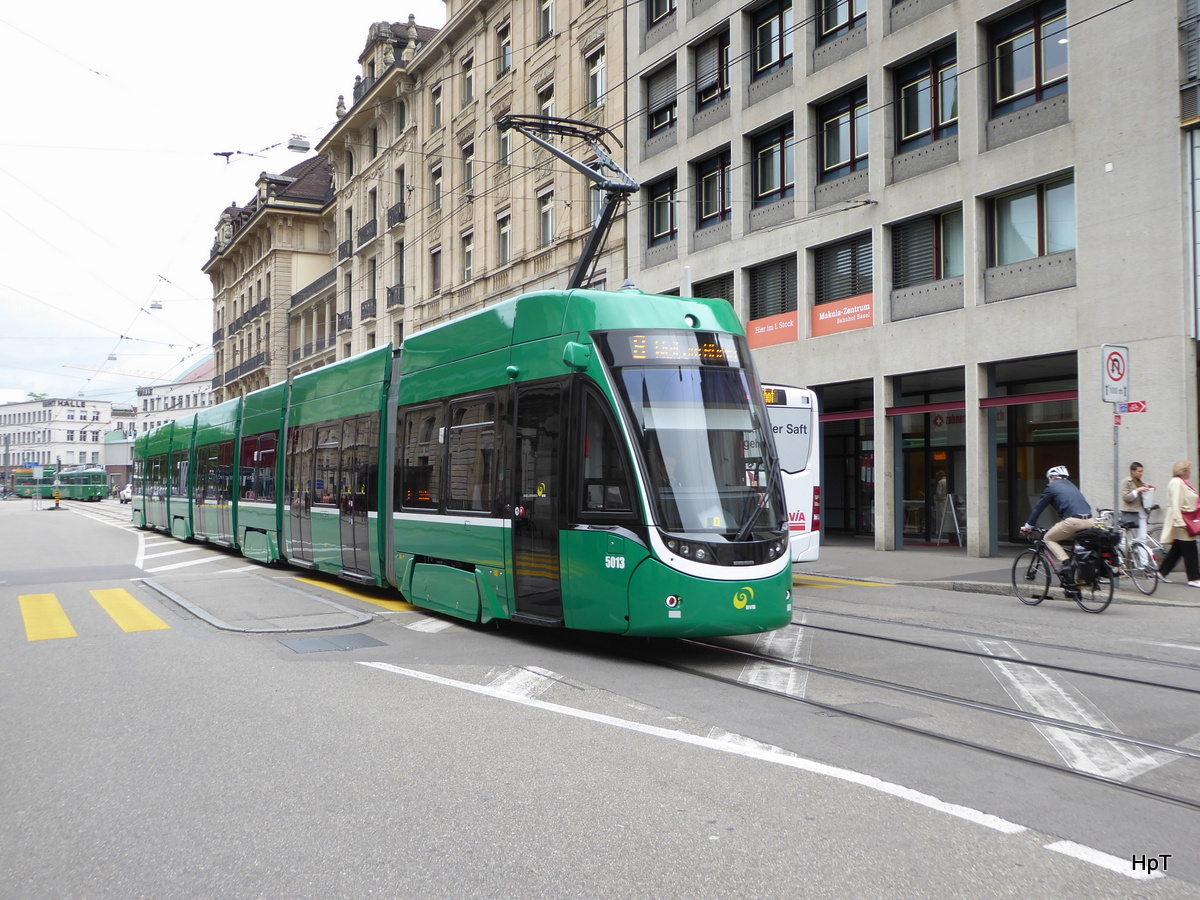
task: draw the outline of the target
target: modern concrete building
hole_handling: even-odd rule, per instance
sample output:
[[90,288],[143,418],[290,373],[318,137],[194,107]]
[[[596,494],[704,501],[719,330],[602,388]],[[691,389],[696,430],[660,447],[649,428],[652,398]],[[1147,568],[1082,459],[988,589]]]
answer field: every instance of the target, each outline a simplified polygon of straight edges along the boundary
[[[1137,4],[918,0],[884,4],[823,0],[801,7],[784,0],[736,7],[703,0],[648,0],[631,8],[628,24],[630,116],[628,167],[643,186],[640,208],[629,216],[630,261],[639,288],[728,298],[744,318],[764,379],[815,387],[822,398],[825,528],[872,536],[878,548],[940,540],[954,529],[934,498],[944,476],[971,555],[989,555],[1025,521],[1052,465],[1067,465],[1094,506],[1110,506],[1130,460],[1145,462],[1150,480],[1165,487],[1173,461],[1197,456],[1196,223],[1196,10],[1157,0]],[[1131,385],[1129,400],[1146,402],[1145,411],[1122,416],[1114,462],[1114,408],[1100,393],[1104,365]],[[1129,352],[1106,361],[1107,344],[1126,346]]]

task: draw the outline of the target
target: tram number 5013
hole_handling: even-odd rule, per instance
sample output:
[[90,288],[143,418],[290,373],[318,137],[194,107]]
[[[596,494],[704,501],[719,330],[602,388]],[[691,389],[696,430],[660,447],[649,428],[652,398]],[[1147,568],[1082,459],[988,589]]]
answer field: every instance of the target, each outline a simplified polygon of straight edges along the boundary
[[606,555],[605,560],[605,567],[608,569],[625,569],[625,558],[622,556],[618,556]]

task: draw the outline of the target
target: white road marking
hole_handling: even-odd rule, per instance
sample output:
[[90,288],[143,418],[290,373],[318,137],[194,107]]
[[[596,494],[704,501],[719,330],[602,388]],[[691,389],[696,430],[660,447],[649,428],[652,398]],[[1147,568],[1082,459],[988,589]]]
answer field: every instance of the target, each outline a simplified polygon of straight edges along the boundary
[[404,625],[407,629],[425,633],[436,633],[444,630],[450,627],[452,623],[446,620],[430,618],[422,618],[414,622]]
[[[804,697],[809,673],[805,670],[756,660],[747,662],[738,678],[739,682],[798,697]],[[806,639],[809,633],[803,626],[805,619],[802,615],[800,622],[801,627],[794,629],[782,629],[761,634],[756,640],[754,647],[755,652],[796,662],[807,663],[811,657],[811,641]]]
[[190,553],[199,551],[206,548],[199,546],[192,546],[181,549],[146,555],[143,559],[154,559],[186,553]]
[[149,573],[154,573],[176,569],[202,564],[221,561],[223,557],[215,556],[209,556],[202,558],[143,570]]
[[1142,872],[1133,870],[1131,861],[1110,855],[1086,846],[1069,841],[1060,841],[1044,845],[1045,848],[1109,870],[1136,880],[1150,880],[1164,877],[1164,873],[1156,872]]
[[755,759],[834,778],[915,803],[1006,834],[1018,834],[1027,830],[1024,826],[966,807],[946,802],[922,792],[850,770],[802,758],[778,748],[765,749],[756,743],[749,745],[681,732],[551,703],[534,698],[508,693],[488,685],[473,684],[379,662],[358,662],[362,665],[425,681],[580,719],[735,755]]
[[[1121,730],[1078,689],[1056,680],[1051,674],[1033,666],[1014,664],[998,660],[985,660],[988,667],[1019,708],[1025,711],[1118,734]],[[1153,755],[1134,745],[1038,723],[1032,723],[1069,767],[1079,771],[1125,782],[1159,766],[1174,756],[1162,753]],[[1026,658],[1009,642],[974,639],[969,642],[988,654]]]
[[488,682],[488,686],[503,694],[511,696],[534,697],[539,696],[555,684],[558,676],[554,673],[543,668],[530,666],[531,667],[506,667]]

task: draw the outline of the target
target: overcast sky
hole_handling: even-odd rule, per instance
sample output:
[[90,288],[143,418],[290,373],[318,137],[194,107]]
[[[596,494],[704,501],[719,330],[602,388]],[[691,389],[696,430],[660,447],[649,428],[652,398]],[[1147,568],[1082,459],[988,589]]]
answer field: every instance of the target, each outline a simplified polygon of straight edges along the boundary
[[[4,126],[0,131],[0,402],[24,400],[27,392],[132,403],[138,385],[172,379],[212,351],[211,285],[200,269],[209,256],[218,218],[225,205],[249,201],[260,172],[280,173],[305,159],[283,146],[294,133],[315,144],[333,125],[338,94],[350,102],[357,61],[373,21],[406,22],[411,12],[421,25],[443,26],[446,10],[441,0],[410,0],[402,6],[376,0],[342,0],[334,5],[286,4],[253,0],[223,4],[185,4],[124,0],[108,3],[69,1],[45,4],[6,4],[0,15],[0,84],[4,84]],[[260,153],[223,159],[214,152]]]

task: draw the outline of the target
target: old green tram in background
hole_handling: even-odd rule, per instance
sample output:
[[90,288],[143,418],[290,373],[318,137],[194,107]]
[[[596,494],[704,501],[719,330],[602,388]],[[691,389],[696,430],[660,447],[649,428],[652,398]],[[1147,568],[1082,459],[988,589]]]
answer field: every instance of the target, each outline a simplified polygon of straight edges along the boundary
[[223,544],[264,562],[282,561],[366,584],[393,586],[412,604],[472,621],[504,619],[622,634],[670,636],[751,633],[778,628],[790,621],[791,558],[780,474],[760,388],[739,321],[725,301],[577,290],[541,292],[518,297],[410,337],[401,349],[379,348],[184,418],[141,436],[136,443],[135,522],[176,536]]

